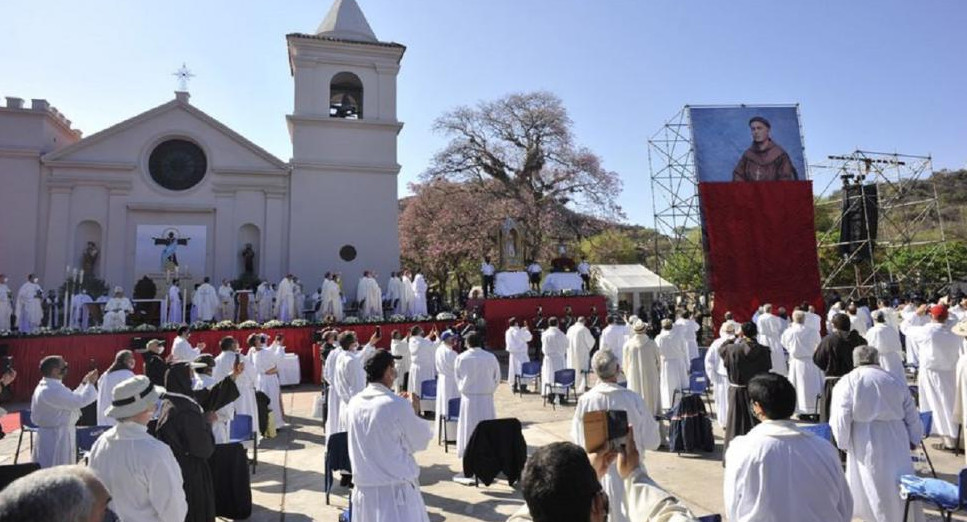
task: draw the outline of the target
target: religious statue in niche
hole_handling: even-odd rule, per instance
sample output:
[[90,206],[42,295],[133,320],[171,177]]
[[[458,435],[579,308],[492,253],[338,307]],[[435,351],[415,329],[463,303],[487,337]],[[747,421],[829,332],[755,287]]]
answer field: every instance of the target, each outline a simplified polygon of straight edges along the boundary
[[85,249],[82,255],[82,268],[86,274],[95,275],[95,269],[99,255],[99,250],[95,242],[89,240]]
[[153,237],[154,245],[163,246],[160,265],[162,272],[174,271],[179,265],[177,254],[178,246],[186,246],[191,238],[178,237],[176,229],[168,229],[162,235],[162,237]]
[[523,265],[523,247],[519,230],[515,221],[511,218],[506,218],[501,226],[498,239],[498,246],[500,254],[500,263],[503,270],[520,269]]
[[243,274],[246,276],[253,276],[255,272],[254,264],[255,266],[255,258],[256,254],[251,243],[247,243],[240,254],[243,260]]

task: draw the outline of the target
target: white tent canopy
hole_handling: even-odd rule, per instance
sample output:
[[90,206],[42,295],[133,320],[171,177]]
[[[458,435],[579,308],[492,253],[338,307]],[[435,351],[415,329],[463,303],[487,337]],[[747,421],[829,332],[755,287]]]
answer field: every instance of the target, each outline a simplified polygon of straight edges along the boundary
[[[615,304],[622,300],[626,301],[636,310],[646,302],[654,301],[656,294],[665,293],[678,293],[678,288],[640,264],[628,264],[626,265],[592,265],[592,271],[596,276],[597,283],[599,290]],[[644,294],[650,294],[647,298]]]

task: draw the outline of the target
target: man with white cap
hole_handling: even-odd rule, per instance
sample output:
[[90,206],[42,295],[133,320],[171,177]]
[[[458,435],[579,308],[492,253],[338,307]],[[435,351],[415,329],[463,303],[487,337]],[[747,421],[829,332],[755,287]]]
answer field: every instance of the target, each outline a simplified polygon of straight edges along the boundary
[[113,290],[114,297],[108,300],[105,306],[105,313],[103,321],[103,329],[107,331],[114,331],[125,327],[127,314],[133,313],[134,310],[131,302],[124,294],[123,290],[120,286],[116,286]]
[[52,355],[42,359],[40,365],[41,379],[34,391],[31,402],[31,414],[33,423],[38,426],[36,443],[33,447],[33,461],[43,468],[76,463],[76,449],[75,426],[81,415],[81,409],[97,400],[97,391],[94,385],[99,377],[96,369],[86,374],[78,388],[72,391],[62,381],[67,374],[68,365],[62,356]]
[[124,521],[164,522],[185,520],[187,505],[180,468],[169,446],[147,433],[147,425],[154,413],[161,389],[155,387],[146,376],[134,376],[118,384],[113,391],[111,405],[105,413],[119,423],[98,438],[91,451],[89,465],[111,494],[110,508]]

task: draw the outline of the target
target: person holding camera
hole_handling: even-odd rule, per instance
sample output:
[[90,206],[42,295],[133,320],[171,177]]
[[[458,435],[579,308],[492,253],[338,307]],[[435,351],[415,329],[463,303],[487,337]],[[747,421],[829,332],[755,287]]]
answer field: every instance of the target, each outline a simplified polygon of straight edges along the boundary
[[42,359],[40,365],[41,379],[34,391],[31,402],[31,419],[38,426],[36,443],[33,447],[33,460],[43,468],[76,463],[75,425],[80,418],[82,408],[96,401],[97,391],[94,385],[98,378],[98,371],[94,369],[87,373],[76,390],[71,390],[61,382],[68,372],[68,363],[60,355],[51,355]]

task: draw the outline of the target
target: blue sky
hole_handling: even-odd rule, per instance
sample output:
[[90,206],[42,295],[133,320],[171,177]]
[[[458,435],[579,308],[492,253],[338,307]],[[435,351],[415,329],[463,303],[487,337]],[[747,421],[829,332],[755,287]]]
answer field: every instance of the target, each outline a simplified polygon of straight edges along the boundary
[[[856,149],[933,155],[935,169],[967,166],[967,2],[956,0],[759,1],[743,0],[358,0],[378,38],[407,45],[399,80],[399,118],[406,124],[400,136],[401,195],[445,141],[431,131],[432,120],[448,109],[517,91],[548,90],[560,95],[570,112],[578,142],[592,148],[624,181],[623,205],[631,223],[652,224],[646,140],[685,104],[800,103],[808,163]],[[0,18],[0,96],[48,99],[88,135],[171,99],[176,83],[171,75],[184,61],[197,76],[190,85],[192,103],[284,160],[292,154],[283,116],[291,110],[291,86],[284,35],[290,32],[313,32],[330,7],[330,0],[239,1],[209,0],[150,2],[115,1],[5,0]]]

